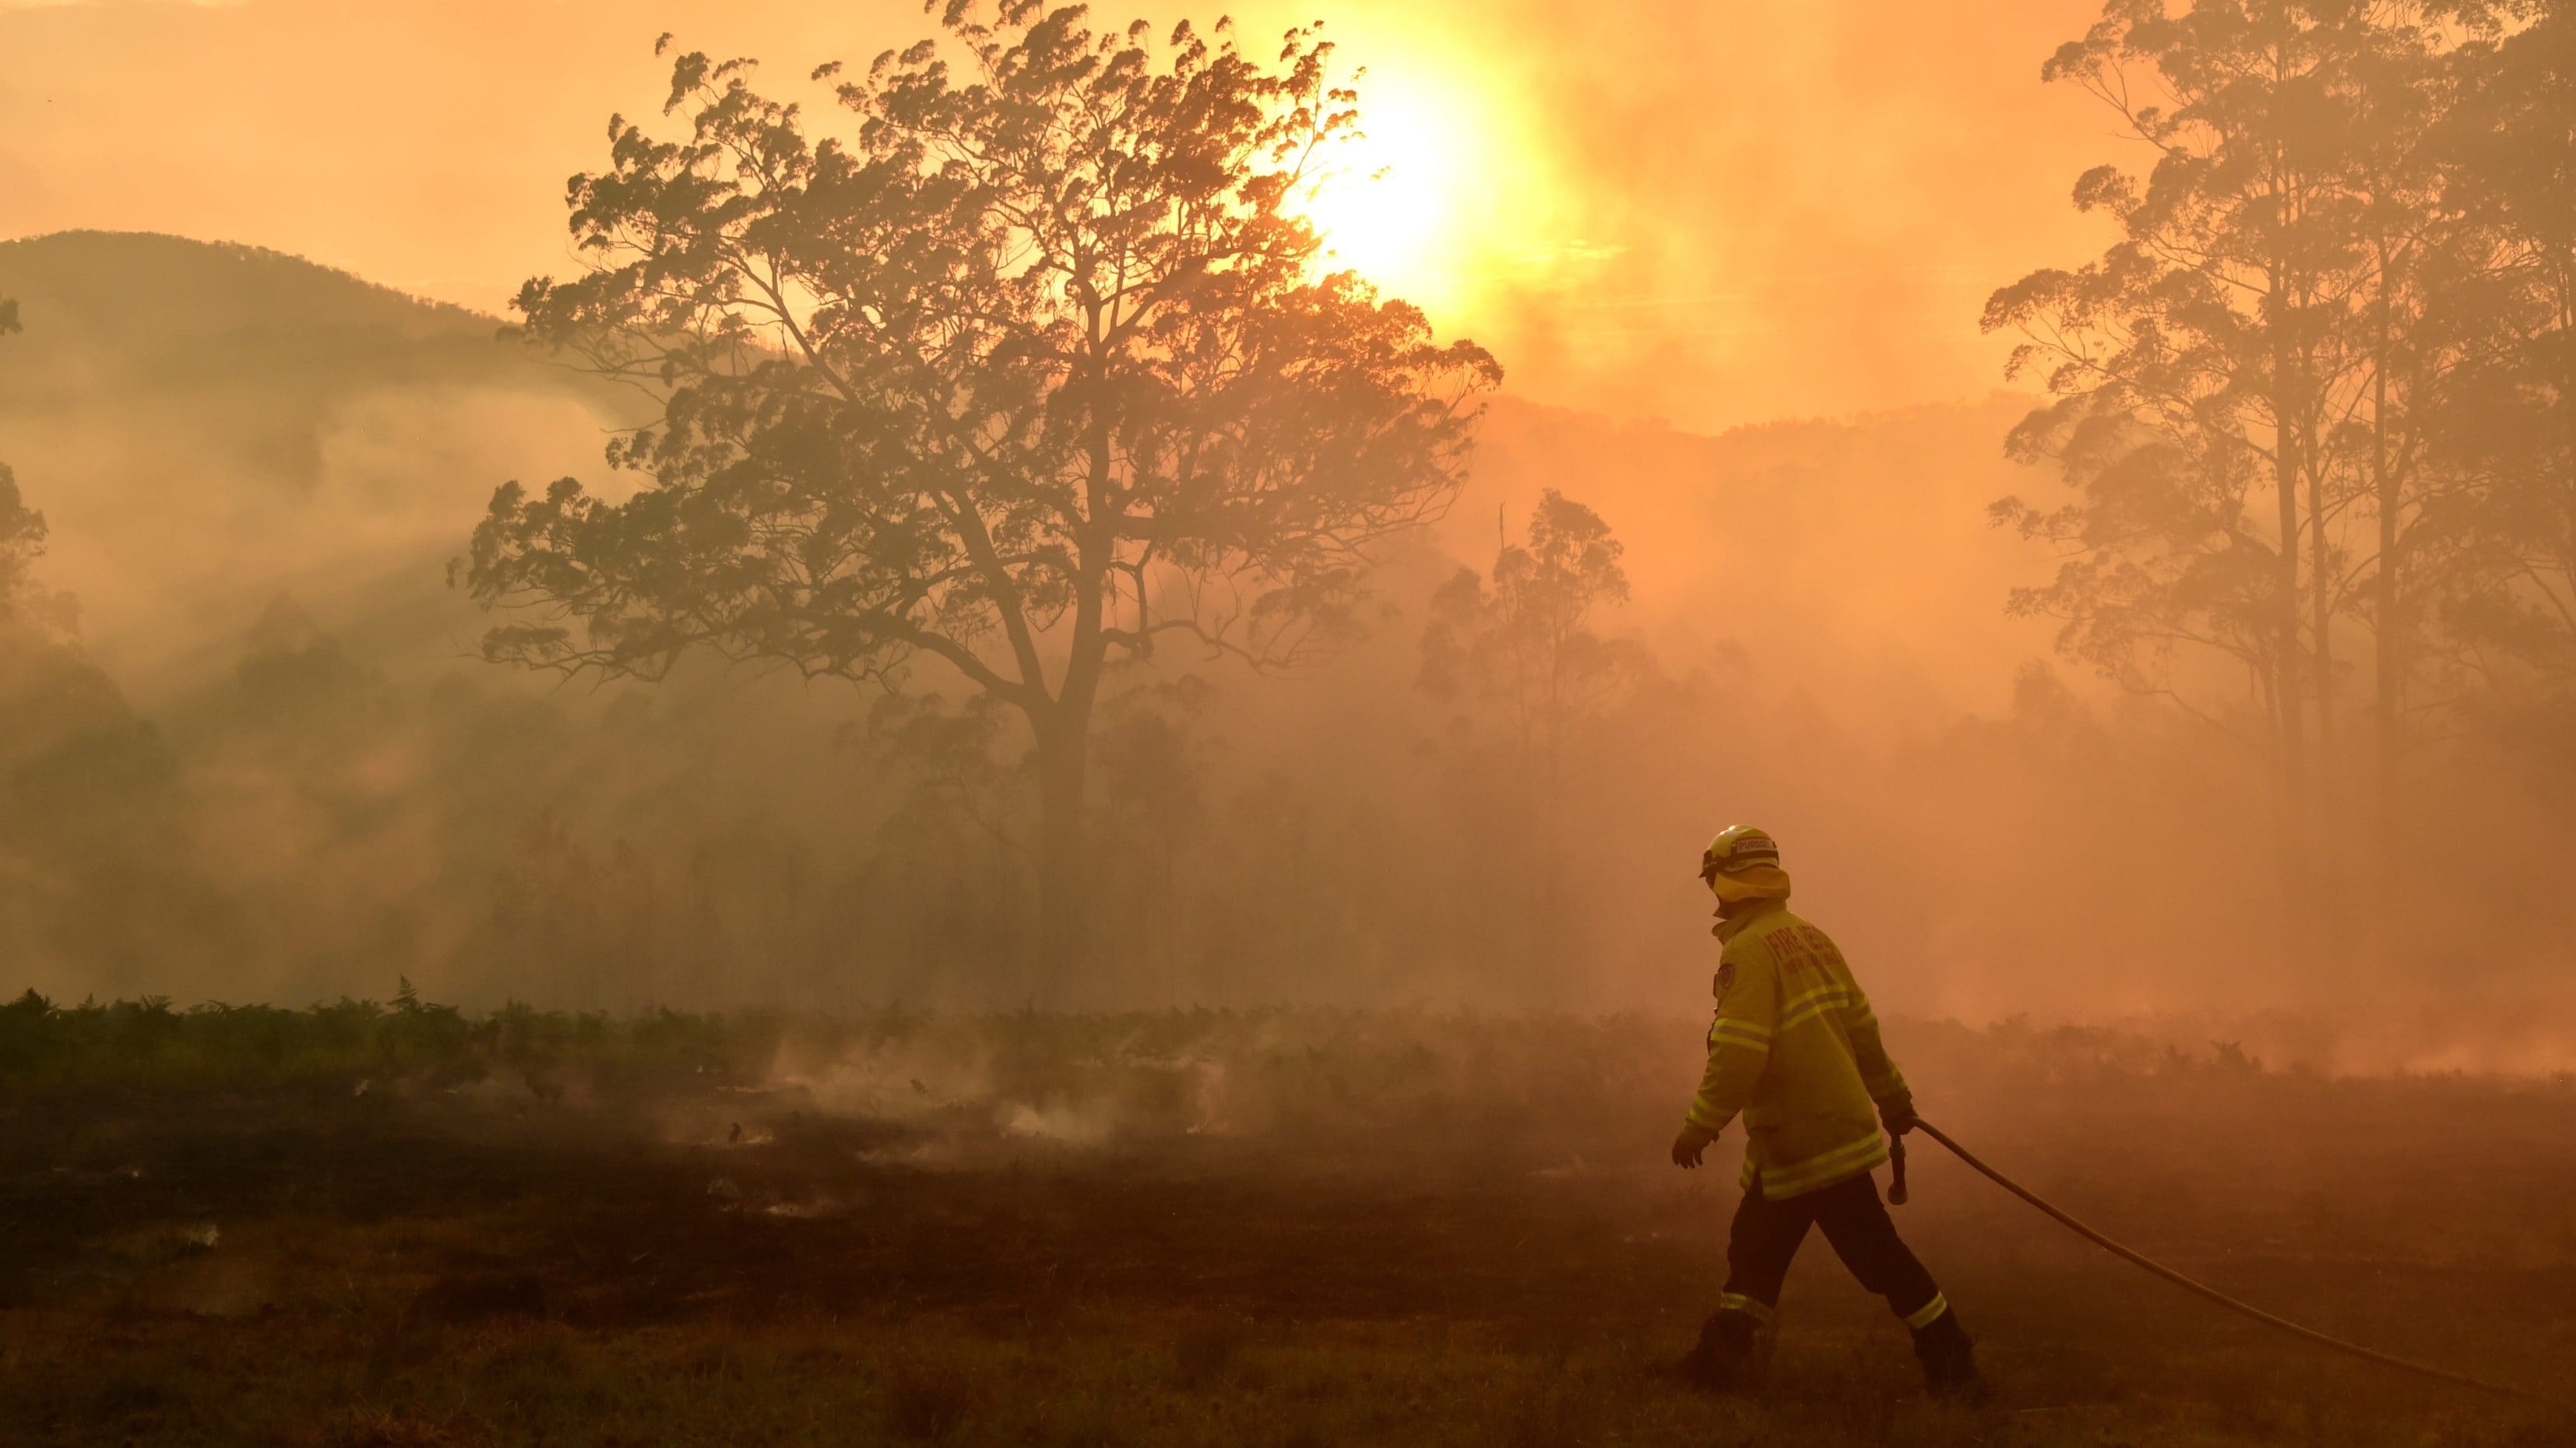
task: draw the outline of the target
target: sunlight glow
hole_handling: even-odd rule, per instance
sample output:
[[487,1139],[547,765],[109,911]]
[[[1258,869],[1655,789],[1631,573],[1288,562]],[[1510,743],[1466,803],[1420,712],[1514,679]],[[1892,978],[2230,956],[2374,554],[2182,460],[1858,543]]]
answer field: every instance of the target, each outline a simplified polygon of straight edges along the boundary
[[1325,271],[1354,270],[1385,292],[1437,310],[1461,301],[1462,264],[1477,247],[1473,232],[1495,183],[1491,132],[1469,91],[1416,76],[1397,84],[1374,72],[1359,81],[1361,132],[1324,158],[1298,209],[1323,237]]

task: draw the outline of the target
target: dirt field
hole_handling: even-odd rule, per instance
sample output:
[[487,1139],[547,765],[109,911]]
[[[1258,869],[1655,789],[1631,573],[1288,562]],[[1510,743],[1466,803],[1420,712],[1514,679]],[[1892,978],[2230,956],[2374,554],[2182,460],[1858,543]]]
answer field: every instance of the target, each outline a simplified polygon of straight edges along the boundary
[[[2217,1313],[2081,1245],[1916,1137],[1913,1202],[1897,1216],[1978,1336],[1999,1400],[1973,1412],[1925,1403],[1901,1331],[1812,1241],[1791,1280],[1770,1391],[1756,1402],[1710,1402],[1655,1379],[1715,1299],[1737,1136],[1716,1149],[1728,1169],[1683,1175],[1661,1162],[1695,1051],[1689,1026],[1343,1017],[1115,1024],[1022,1016],[796,1046],[768,1037],[608,1068],[579,1059],[189,1081],[23,1076],[0,1101],[0,1441],[73,1444],[1645,1443],[2528,1444],[2576,1442],[2567,1419],[2339,1360]],[[2576,1397],[2576,1083],[2323,1079],[2105,1037],[1894,1027],[1928,1116],[2114,1236],[2282,1313],[2390,1350]]]

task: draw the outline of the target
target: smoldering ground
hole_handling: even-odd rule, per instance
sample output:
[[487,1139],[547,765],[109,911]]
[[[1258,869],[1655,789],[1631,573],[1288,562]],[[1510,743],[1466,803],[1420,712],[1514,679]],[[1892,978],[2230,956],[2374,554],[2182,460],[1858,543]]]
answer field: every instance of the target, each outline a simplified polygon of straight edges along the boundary
[[[1334,1012],[869,1017],[835,1022],[660,1017],[588,1023],[522,1011],[487,1022],[416,1002],[300,1034],[270,1026],[283,1055],[242,1051],[259,1022],[195,1016],[167,1025],[7,1013],[14,1055],[45,1066],[11,1088],[0,1209],[19,1225],[0,1252],[12,1364],[0,1412],[58,1442],[120,1441],[193,1423],[206,1441],[476,1442],[708,1435],[1029,1441],[1545,1441],[1613,1429],[1632,1442],[1771,1430],[1821,1441],[2420,1442],[2548,1442],[2547,1418],[2352,1366],[2225,1318],[2058,1235],[1918,1138],[1904,1227],[1982,1334],[2007,1407],[1967,1415],[1909,1401],[1902,1334],[1813,1247],[1791,1281],[1772,1390],[1759,1405],[1712,1404],[1645,1372],[1689,1337],[1717,1277],[1725,1173],[1675,1174],[1654,1152],[1691,1070],[1691,1023]],[[2546,1389],[2564,1384],[2565,1177],[2540,1164],[2576,1109],[2565,1083],[2282,1072],[2231,1043],[2192,1047],[2123,1033],[1890,1023],[1928,1111],[2074,1210],[2218,1285],[2340,1332]],[[263,1391],[226,1389],[255,1354]]]

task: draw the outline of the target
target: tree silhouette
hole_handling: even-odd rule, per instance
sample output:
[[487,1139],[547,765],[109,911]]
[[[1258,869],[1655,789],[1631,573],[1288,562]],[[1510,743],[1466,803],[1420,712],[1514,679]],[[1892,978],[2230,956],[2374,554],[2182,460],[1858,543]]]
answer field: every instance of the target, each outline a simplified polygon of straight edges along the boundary
[[[41,604],[30,575],[32,564],[42,554],[47,530],[43,515],[25,505],[13,472],[5,462],[0,462],[0,624],[15,623]],[[0,338],[21,331],[18,302],[0,296]]]
[[1460,479],[1479,393],[1499,382],[1499,367],[1472,342],[1437,343],[1423,314],[1348,274],[1318,276],[1318,237],[1294,209],[1322,154],[1356,132],[1356,97],[1329,79],[1330,45],[1291,31],[1273,70],[1182,23],[1159,45],[1141,20],[1118,35],[1092,33],[1080,8],[949,0],[937,35],[836,86],[843,121],[835,133],[754,89],[751,63],[680,56],[665,113],[686,116],[678,140],[613,120],[611,168],[570,184],[571,231],[592,269],[571,281],[532,280],[516,300],[530,337],[650,396],[655,422],[611,444],[607,461],[648,481],[622,502],[562,479],[541,493],[503,486],[460,565],[479,600],[539,611],[488,633],[486,656],[546,668],[657,677],[692,648],[895,688],[925,654],[1019,712],[1031,732],[1040,783],[1040,941],[1059,970],[1085,953],[1084,804],[1091,721],[1105,667],[1173,637],[1268,668],[1294,662],[1349,625],[1375,541],[1437,515]]
[[1490,581],[1465,568],[1434,593],[1422,649],[1421,683],[1434,697],[1491,708],[1506,726],[1520,840],[1494,842],[1497,859],[1521,858],[1527,871],[1531,928],[1520,937],[1541,969],[1558,958],[1565,947],[1562,850],[1570,764],[1602,717],[1655,672],[1651,658],[1634,641],[1606,639],[1592,626],[1597,611],[1626,603],[1629,587],[1621,560],[1624,550],[1599,513],[1548,488],[1527,524],[1524,543],[1500,542]]
[[1527,524],[1524,543],[1500,545],[1489,584],[1472,569],[1463,569],[1435,593],[1423,646],[1422,682],[1438,698],[1473,696],[1500,705],[1524,753],[1533,760],[1560,760],[1573,734],[1628,684],[1636,663],[1626,646],[1601,638],[1590,625],[1596,609],[1624,604],[1629,594],[1620,545],[1599,513],[1548,488]]

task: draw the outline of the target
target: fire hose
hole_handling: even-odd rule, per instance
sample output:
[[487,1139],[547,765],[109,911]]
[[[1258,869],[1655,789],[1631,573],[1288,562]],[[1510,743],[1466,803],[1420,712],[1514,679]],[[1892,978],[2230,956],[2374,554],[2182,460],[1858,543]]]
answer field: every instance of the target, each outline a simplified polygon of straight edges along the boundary
[[[2303,1340],[2378,1364],[2446,1382],[2571,1413],[2576,1407],[2538,1392],[2404,1359],[2335,1337],[2269,1313],[2155,1261],[2103,1235],[1987,1164],[1938,1128],[1917,1118],[1913,1125],[1994,1183],[2091,1243],[2144,1270],[2212,1303]],[[1901,1137],[1891,1138],[1891,1203],[1902,1205],[1906,1200],[1904,1151]]]

